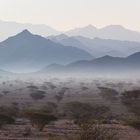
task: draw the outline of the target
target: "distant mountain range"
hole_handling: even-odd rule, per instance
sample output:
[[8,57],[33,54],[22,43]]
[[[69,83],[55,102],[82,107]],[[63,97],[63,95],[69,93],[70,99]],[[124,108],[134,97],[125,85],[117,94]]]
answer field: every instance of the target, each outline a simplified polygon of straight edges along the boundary
[[117,40],[105,39],[96,38],[92,39],[81,36],[74,36],[70,37],[64,34],[61,34],[56,36],[51,36],[47,38],[55,42],[60,43],[63,45],[68,46],[74,46],[84,50],[90,53],[94,56],[97,57],[101,57],[107,55],[113,56],[116,57],[125,57],[130,55],[136,52],[139,52],[140,50],[140,44],[139,42],[129,41],[121,41]]
[[66,64],[79,60],[88,60],[93,59],[93,56],[91,55],[87,52],[81,49],[75,47],[69,46],[64,46],[60,44],[47,39],[40,36],[31,34],[28,30],[25,30],[20,33],[12,37],[11,37],[4,41],[0,43],[0,65],[2,69],[10,70],[15,71],[26,71],[26,69],[31,70],[36,70],[45,67],[45,66],[53,63]]
[[40,71],[42,73],[80,73],[85,73],[89,74],[90,73],[94,74],[99,73],[107,73],[111,74],[113,72],[117,73],[121,73],[126,74],[124,73],[134,74],[136,71],[136,73],[140,71],[140,52],[138,52],[125,58],[117,57],[106,56],[95,59],[89,61],[87,60],[79,61],[66,65],[62,65],[54,64],[49,66],[45,68]]
[[26,29],[30,31],[31,33],[36,34],[43,36],[47,36],[60,34],[61,32],[58,31],[54,29],[53,28],[46,25],[40,24],[33,24],[27,23],[23,24],[23,23],[12,22],[4,21],[0,21],[0,41],[2,41],[6,39],[11,36],[13,36],[22,31]]
[[55,29],[51,27],[44,24],[36,24],[24,23],[26,24],[21,23],[4,21],[0,21],[0,41],[2,41],[6,39],[11,36],[15,35],[25,29],[29,30],[31,33],[40,35],[46,37],[50,36],[51,35],[58,35],[63,33],[69,36],[81,36],[93,39],[94,38],[111,39],[115,40],[119,40],[126,41],[124,40],[131,41],[136,41],[140,42],[140,32],[138,32],[124,28],[123,26],[117,25],[110,25],[103,28],[97,28],[92,25],[88,25],[88,26],[82,28],[78,28],[67,31],[58,31]]
[[140,42],[140,32],[133,31],[125,28],[123,26],[117,25],[110,25],[103,28],[101,28],[99,29],[91,25],[81,28],[78,28],[65,32],[66,35],[73,36],[82,36],[90,38],[93,38],[91,39],[98,37],[98,38],[107,39],[119,40],[126,41],[126,40],[129,41],[136,41]]
[[60,32],[48,26],[44,25],[23,24],[14,22],[8,22],[0,21],[0,40],[6,39],[0,43],[0,69],[3,69],[7,71],[0,70],[3,72],[9,71],[16,72],[29,72],[36,71],[42,68],[41,72],[68,71],[88,71],[93,72],[108,71],[124,71],[139,70],[140,66],[139,62],[140,58],[140,33],[135,31],[129,30],[119,25],[112,25],[99,29],[91,25],[81,28],[74,29],[66,32]]

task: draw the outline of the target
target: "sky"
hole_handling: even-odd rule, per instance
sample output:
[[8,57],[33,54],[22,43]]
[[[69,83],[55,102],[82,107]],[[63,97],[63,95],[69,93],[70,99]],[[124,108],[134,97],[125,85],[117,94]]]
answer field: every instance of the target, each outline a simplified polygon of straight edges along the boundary
[[100,28],[111,24],[123,25],[125,27],[135,30],[140,31],[140,0],[0,0],[0,20],[9,21],[14,21],[23,23],[44,24],[51,26],[58,30],[68,30],[73,28],[85,26],[91,24],[95,26]]

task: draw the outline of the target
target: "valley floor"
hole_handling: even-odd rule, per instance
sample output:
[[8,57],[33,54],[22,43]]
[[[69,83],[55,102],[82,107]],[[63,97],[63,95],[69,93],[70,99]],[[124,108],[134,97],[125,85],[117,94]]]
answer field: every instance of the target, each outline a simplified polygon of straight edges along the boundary
[[[121,102],[120,98],[122,93],[129,90],[140,90],[140,79],[136,78],[131,79],[127,78],[96,78],[88,77],[84,78],[72,77],[58,77],[38,76],[20,75],[17,76],[1,76],[0,83],[0,107],[10,107],[14,105],[20,109],[24,109],[46,107],[49,103],[53,103],[57,105],[60,115],[63,110],[63,106],[68,103],[73,102],[77,102],[88,103],[94,105],[100,105],[109,106],[112,112],[112,114],[118,117],[122,116],[126,118],[133,116]],[[47,125],[42,132],[40,132],[32,126],[28,119],[24,119],[19,117],[16,120],[15,124],[8,125],[4,125],[0,130],[0,140],[73,140],[78,140],[77,135],[79,132],[79,128],[75,125],[68,120],[70,119],[60,117],[60,119],[51,124]],[[125,124],[120,120],[119,121],[114,119],[114,121],[103,124],[99,124],[103,127],[106,127],[107,129],[111,129],[116,131],[118,136],[118,140],[140,140],[140,136],[138,130],[135,129]],[[30,136],[26,135],[27,130],[31,132]],[[106,97],[103,92],[110,92]],[[38,92],[39,93],[44,96],[38,96]],[[31,93],[37,93],[35,96]]]

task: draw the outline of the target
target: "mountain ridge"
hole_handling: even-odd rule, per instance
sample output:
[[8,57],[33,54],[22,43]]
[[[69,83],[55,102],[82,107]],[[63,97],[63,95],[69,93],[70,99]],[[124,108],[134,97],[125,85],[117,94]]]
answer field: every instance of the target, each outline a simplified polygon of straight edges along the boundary
[[56,29],[53,28],[44,24],[38,24],[24,23],[14,22],[8,21],[4,21],[0,20],[0,30],[1,32],[0,37],[0,41],[4,41],[6,39],[11,36],[13,36],[22,31],[26,29],[28,29],[31,33],[36,34],[43,36],[47,36],[60,34],[61,32],[56,30]]
[[33,68],[39,67],[40,68],[52,63],[60,63],[64,64],[75,61],[76,60],[86,59],[90,59],[93,58],[92,55],[81,49],[75,48],[77,47],[68,46],[66,47],[58,43],[52,42],[52,41],[42,37],[42,36],[31,34],[28,30],[24,30],[16,35],[8,38],[8,39],[0,43],[0,62],[1,66],[7,69],[20,69]]
[[106,39],[121,40],[136,41],[140,42],[140,32],[131,29],[127,29],[127,28],[120,25],[110,25],[100,28],[98,28],[90,24],[84,27],[81,27],[65,31],[59,31],[51,27],[44,24],[40,24],[24,23],[14,22],[8,21],[4,21],[0,20],[0,30],[1,32],[0,37],[0,41],[2,41],[6,39],[11,36],[13,36],[25,29],[28,29],[31,33],[40,35],[45,37],[47,36],[63,34],[67,34],[69,36],[78,36],[78,35],[90,38],[100,37],[98,38]]
[[90,53],[94,56],[97,57],[101,57],[105,55],[108,55],[116,57],[125,57],[130,55],[136,52],[140,51],[140,44],[139,42],[131,41],[122,41],[118,40],[106,39],[97,38],[91,39],[86,37],[80,36],[70,36],[63,35],[63,38],[62,35],[60,35],[49,37],[50,40],[54,41],[66,46],[74,46],[82,49]]
[[106,73],[104,74],[113,73],[126,73],[130,74],[130,71],[133,74],[138,73],[140,69],[140,62],[135,60],[139,59],[140,61],[140,51],[129,56],[124,58],[120,57],[116,57],[108,56],[108,55],[98,58],[96,58],[92,60],[82,60],[71,63],[67,65],[55,65],[55,67],[50,67],[48,70],[48,67],[45,68],[40,71],[40,72],[49,73],[77,73],[77,74],[79,73],[84,74],[82,73],[89,74],[87,73],[95,74]]
[[82,36],[87,37],[93,39],[93,38],[98,37],[104,39],[109,39],[125,41],[136,41],[140,42],[140,32],[131,30],[124,27],[120,25],[109,25],[102,28],[97,28],[94,26],[91,25],[83,27],[70,30],[65,32],[66,35],[71,36]]

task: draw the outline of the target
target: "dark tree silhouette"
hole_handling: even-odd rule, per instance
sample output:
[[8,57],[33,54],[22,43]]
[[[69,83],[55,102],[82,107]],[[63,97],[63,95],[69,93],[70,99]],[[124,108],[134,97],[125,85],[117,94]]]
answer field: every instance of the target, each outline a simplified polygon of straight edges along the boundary
[[1,129],[3,125],[8,124],[13,124],[15,122],[14,118],[6,114],[0,114],[0,127]]
[[117,140],[115,132],[112,131],[102,127],[98,125],[100,123],[97,121],[103,118],[108,114],[109,110],[109,108],[105,106],[93,106],[89,104],[85,103],[76,102],[72,102],[67,104],[66,105],[65,107],[66,111],[66,115],[67,113],[69,117],[70,115],[70,119],[74,120],[75,124],[77,124],[79,127],[79,135],[78,140]]
[[104,87],[98,87],[99,91],[100,90],[99,94],[103,99],[108,100],[112,102],[114,102],[114,100],[117,100],[119,95],[119,94],[115,89]]
[[129,119],[131,120],[125,120],[128,122],[126,123],[139,130],[140,130],[140,90],[133,90],[131,91],[124,91],[126,92],[122,93],[122,95],[121,99],[123,104],[127,107],[129,111],[135,114],[136,118],[131,119],[133,118]]
[[136,115],[140,117],[140,90],[134,90],[132,91],[126,91],[123,93],[122,94],[122,98],[121,96],[122,102],[123,104],[128,107],[128,109]]
[[32,125],[36,127],[39,131],[42,131],[44,128],[46,124],[48,124],[53,121],[57,120],[57,119],[53,114],[45,112],[46,111],[36,110],[29,110],[25,112],[26,117],[30,120]]
[[71,103],[67,103],[65,107],[64,107],[66,115],[68,116],[76,122],[74,123],[80,124],[87,123],[89,121],[99,120],[104,118],[109,115],[110,109],[108,107],[104,106],[96,106],[98,105],[93,106],[87,103],[75,102],[69,102]]
[[29,95],[33,98],[32,99],[36,100],[40,100],[44,98],[45,96],[45,92],[40,90],[37,90],[35,91]]

